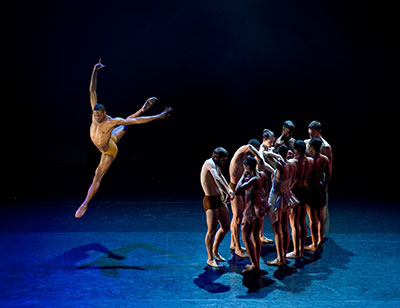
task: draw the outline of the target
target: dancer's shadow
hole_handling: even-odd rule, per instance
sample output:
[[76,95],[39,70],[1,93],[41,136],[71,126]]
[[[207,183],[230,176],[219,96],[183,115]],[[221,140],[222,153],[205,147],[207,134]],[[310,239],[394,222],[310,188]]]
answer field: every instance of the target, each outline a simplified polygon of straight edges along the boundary
[[242,258],[238,256],[231,251],[231,259],[227,261],[229,266],[229,267],[224,266],[224,267],[216,269],[211,267],[207,265],[204,269],[205,271],[198,276],[199,277],[193,280],[194,284],[203,289],[211,293],[219,293],[226,292],[230,290],[230,286],[224,285],[220,283],[214,282],[218,279],[224,274],[231,272],[233,273],[237,273],[241,274],[242,270],[244,269],[246,264],[248,264],[248,258]]
[[[61,255],[44,263],[43,265],[48,268],[66,269],[75,270],[101,270],[102,275],[106,277],[119,278],[119,270],[123,269],[138,270],[142,271],[147,269],[141,267],[124,264],[122,261],[128,258],[129,254],[134,250],[141,249],[148,251],[152,254],[165,255],[170,256],[176,259],[182,257],[170,253],[157,247],[142,243],[135,243],[115,249],[111,251],[101,244],[96,243],[89,244],[73,248],[65,252]],[[104,254],[90,262],[82,264],[86,259],[92,256],[88,253],[91,251],[96,251]]]
[[242,274],[242,272],[245,268],[246,265],[249,264],[249,259],[248,257],[244,258],[240,257],[239,256],[235,254],[233,250],[231,250],[231,259],[230,259],[227,261],[229,265],[229,272],[238,273],[238,274]]
[[[267,287],[273,284],[274,282],[275,281],[270,278],[265,276],[269,273],[263,270],[259,271],[253,271],[246,273],[243,274],[242,284],[248,289],[248,293],[255,293],[259,290]],[[265,294],[262,295],[265,296]]]
[[103,253],[105,257],[110,259],[119,261],[125,259],[125,258],[112,252],[103,245],[99,243],[92,243],[86,245],[80,246],[73,248],[54,258],[43,263],[43,265],[49,267],[53,267],[67,269],[76,269],[78,263],[90,257],[89,251],[95,251]]
[[207,265],[204,269],[205,271],[201,274],[193,281],[195,285],[196,285],[200,288],[205,290],[211,293],[221,293],[226,292],[230,290],[230,286],[227,286],[220,283],[216,283],[215,280],[216,280],[229,271],[226,267],[224,267],[217,269],[211,268],[211,267]]
[[121,257],[123,259],[114,258],[110,258],[108,254],[104,255],[97,259],[87,264],[82,265],[77,267],[77,269],[100,269],[105,277],[119,278],[119,274],[118,270],[122,269],[145,270],[147,269],[135,266],[127,265],[121,262],[121,260],[128,258],[129,254],[133,251],[140,249],[150,253],[153,258],[154,254],[159,255],[164,255],[176,259],[184,259],[182,256],[174,254],[154,246],[143,243],[134,243],[118,248],[111,251],[112,255],[116,255]]
[[274,277],[280,280],[280,285],[276,288],[293,293],[299,293],[309,288],[314,280],[328,280],[335,269],[348,269],[347,264],[355,254],[352,252],[342,248],[331,238],[326,237],[324,241],[324,250],[322,253],[317,251],[317,252],[306,251],[302,260],[292,260],[293,264],[293,267],[297,269],[295,273],[286,276],[285,273],[274,273]]

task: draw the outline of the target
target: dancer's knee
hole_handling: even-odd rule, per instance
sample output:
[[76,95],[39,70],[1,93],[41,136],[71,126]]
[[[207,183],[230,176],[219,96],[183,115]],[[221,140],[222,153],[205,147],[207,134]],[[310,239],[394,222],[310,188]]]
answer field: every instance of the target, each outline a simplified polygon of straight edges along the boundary
[[225,234],[226,234],[230,231],[230,227],[228,223],[227,225],[221,225],[220,229],[222,233],[223,232]]
[[208,230],[206,236],[206,240],[209,239],[210,239],[214,238],[216,234],[216,230]]

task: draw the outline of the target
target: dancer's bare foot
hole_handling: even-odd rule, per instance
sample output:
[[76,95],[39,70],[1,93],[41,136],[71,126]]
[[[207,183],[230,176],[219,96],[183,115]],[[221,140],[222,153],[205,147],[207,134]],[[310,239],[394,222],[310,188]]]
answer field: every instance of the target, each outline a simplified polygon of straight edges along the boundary
[[220,268],[224,266],[219,264],[215,261],[217,260],[208,260],[207,263],[210,267],[216,268]]
[[235,254],[240,257],[243,258],[247,258],[248,256],[243,249],[235,249]]
[[306,246],[305,245],[304,250],[307,250],[315,252],[317,249],[317,247],[311,244],[311,245]]
[[277,258],[277,259],[270,261],[266,261],[266,264],[272,266],[280,266],[285,264]]
[[272,244],[273,242],[274,241],[264,236],[263,236],[261,237],[260,238],[262,243],[268,244]]
[[[235,250],[236,249],[234,245],[231,245],[230,248],[231,250]],[[244,251],[246,251],[246,248],[244,247],[239,248]]]
[[227,260],[221,256],[218,252],[214,252],[214,257],[217,261],[221,262],[225,262]]
[[292,252],[290,252],[286,254],[286,258],[297,259],[301,257],[299,256],[297,256],[293,250]]
[[156,97],[152,97],[148,99],[147,99],[145,103],[142,107],[142,112],[144,112],[150,108],[150,107],[156,103],[157,99]]
[[85,213],[87,209],[87,204],[82,204],[78,209],[75,214],[75,217],[78,218],[82,217]]
[[242,274],[244,274],[257,270],[257,267],[251,264],[247,264],[245,267],[247,268],[243,270],[242,269]]
[[323,247],[322,242],[319,242],[317,245],[317,250],[321,252],[323,252]]

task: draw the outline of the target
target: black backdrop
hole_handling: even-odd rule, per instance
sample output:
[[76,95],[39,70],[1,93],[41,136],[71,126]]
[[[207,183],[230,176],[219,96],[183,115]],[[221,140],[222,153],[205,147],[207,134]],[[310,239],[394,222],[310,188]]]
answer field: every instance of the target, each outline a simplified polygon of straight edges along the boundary
[[147,97],[156,96],[160,101],[147,114],[159,113],[166,105],[175,108],[169,119],[131,127],[119,146],[119,156],[105,178],[99,198],[107,199],[163,198],[201,194],[199,175],[201,165],[215,147],[223,145],[231,154],[252,137],[261,140],[263,128],[270,128],[279,136],[283,121],[290,119],[296,124],[296,139],[307,139],[307,127],[311,120],[320,120],[324,126],[323,135],[332,145],[335,159],[331,193],[333,199],[393,198],[397,187],[393,175],[396,171],[397,117],[394,107],[398,100],[397,78],[399,41],[396,28],[398,24],[394,7],[350,1],[177,1],[131,1],[123,3],[108,1],[85,2],[72,0],[34,3],[16,3],[6,5],[2,21],[3,53],[1,68],[3,79],[2,116],[5,122],[2,155],[4,184],[2,197],[7,199],[54,198],[80,200],[84,198],[100,156],[88,137],[91,115],[88,88],[92,68],[100,56],[106,68],[99,72],[98,96],[110,115],[126,117],[140,108]]

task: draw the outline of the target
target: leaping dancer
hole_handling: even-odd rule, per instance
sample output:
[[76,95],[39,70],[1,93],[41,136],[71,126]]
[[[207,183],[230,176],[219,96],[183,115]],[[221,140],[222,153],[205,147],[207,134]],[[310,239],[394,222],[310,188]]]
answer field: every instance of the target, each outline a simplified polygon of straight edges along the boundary
[[118,117],[114,118],[106,114],[106,110],[103,104],[98,104],[96,91],[97,85],[97,71],[105,67],[100,61],[93,68],[89,89],[90,93],[90,99],[92,111],[92,121],[90,129],[90,136],[92,141],[102,154],[91,185],[89,188],[86,198],[75,214],[76,219],[82,217],[85,213],[89,203],[98,190],[102,179],[116,157],[118,152],[117,144],[125,134],[127,125],[142,124],[159,119],[163,119],[169,116],[172,108],[168,107],[161,113],[157,115],[141,117],[141,114],[150,108],[158,99],[154,97],[147,99],[144,105],[135,113],[125,119]]

